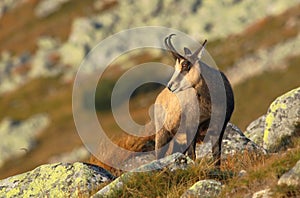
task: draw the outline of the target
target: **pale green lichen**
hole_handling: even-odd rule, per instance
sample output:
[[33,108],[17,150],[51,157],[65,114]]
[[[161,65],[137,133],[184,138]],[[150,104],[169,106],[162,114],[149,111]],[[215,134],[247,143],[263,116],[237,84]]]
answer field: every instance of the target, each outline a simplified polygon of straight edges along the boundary
[[54,164],[43,165],[37,168],[32,171],[11,177],[0,181],[0,197],[79,197],[77,196],[85,197],[89,197],[98,190],[100,186],[103,182],[112,180],[113,176],[103,169],[94,167],[91,165],[80,163],[68,164],[70,163],[58,163]]
[[263,139],[265,144],[269,144],[269,136],[270,132],[274,126],[273,126],[276,119],[275,115],[280,109],[283,110],[287,109],[288,107],[286,103],[286,99],[289,98],[293,97],[300,92],[300,88],[295,88],[297,89],[292,90],[285,94],[279,97],[270,105],[269,110],[266,116],[264,132],[264,136]]
[[287,108],[286,104],[282,103],[277,103],[277,101],[275,101],[275,102],[271,104],[269,111],[266,117],[265,124],[264,137],[263,139],[265,143],[268,143],[268,136],[273,124],[273,122],[275,119],[274,113],[275,113],[277,109],[285,109]]

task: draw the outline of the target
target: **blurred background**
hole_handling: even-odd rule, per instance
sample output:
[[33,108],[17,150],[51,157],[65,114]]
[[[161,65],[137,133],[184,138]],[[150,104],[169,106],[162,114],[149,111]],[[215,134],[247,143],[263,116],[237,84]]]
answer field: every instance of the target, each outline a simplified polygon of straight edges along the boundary
[[[143,0],[137,1],[127,0],[0,0],[0,179],[32,169],[41,164],[63,161],[70,162],[88,160],[89,154],[82,144],[75,127],[72,114],[72,88],[77,69],[86,54],[100,41],[120,31],[140,26],[163,26],[177,29],[191,36],[200,42],[207,38],[208,42],[207,49],[220,69],[224,71],[233,85],[236,103],[235,111],[231,121],[244,131],[249,123],[265,113],[270,103],[278,96],[300,85],[300,11],[300,0],[276,0],[255,1],[249,0]],[[112,139],[117,139],[124,135],[115,123],[110,111],[110,94],[116,80],[129,68],[134,65],[151,61],[173,64],[171,58],[163,51],[140,50],[142,51],[129,53],[114,62],[106,71],[95,97],[96,110],[105,130]],[[134,119],[141,124],[148,122],[148,108],[154,101],[161,87],[156,84],[146,84],[138,89],[131,97],[130,111]],[[130,147],[134,150],[135,145],[131,143]]]

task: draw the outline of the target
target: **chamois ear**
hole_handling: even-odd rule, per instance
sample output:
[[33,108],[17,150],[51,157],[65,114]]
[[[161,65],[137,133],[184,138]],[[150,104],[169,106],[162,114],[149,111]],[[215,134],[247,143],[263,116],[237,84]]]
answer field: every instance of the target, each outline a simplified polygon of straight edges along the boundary
[[191,59],[194,61],[196,61],[198,59],[198,55],[200,55],[199,59],[200,58],[201,58],[204,52],[207,41],[208,40],[205,40],[200,48],[199,48],[191,55]]
[[192,54],[191,50],[186,47],[184,47],[184,50],[185,56],[191,55]]

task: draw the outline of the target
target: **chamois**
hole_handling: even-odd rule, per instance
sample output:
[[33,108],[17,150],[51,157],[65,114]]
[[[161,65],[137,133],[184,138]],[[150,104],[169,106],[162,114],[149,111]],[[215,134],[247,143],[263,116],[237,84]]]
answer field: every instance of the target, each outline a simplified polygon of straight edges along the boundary
[[[167,142],[171,142],[179,127],[179,123],[182,116],[182,111],[177,97],[180,93],[186,102],[191,99],[191,94],[195,93],[199,106],[197,107],[191,107],[191,109],[199,108],[199,113],[200,111],[198,130],[191,132],[196,135],[192,137],[188,134],[183,138],[190,139],[190,141],[184,140],[187,142],[191,142],[191,144],[184,147],[180,152],[187,153],[191,159],[195,160],[196,156],[195,152],[196,142],[203,141],[211,121],[212,109],[218,111],[223,111],[223,119],[219,124],[219,135],[212,146],[212,151],[216,166],[220,166],[221,160],[221,145],[224,132],[234,109],[234,98],[232,88],[229,81],[223,73],[216,69],[210,67],[201,61],[198,56],[203,54],[206,41],[206,39],[202,46],[193,53],[188,48],[184,48],[184,55],[179,54],[175,49],[171,42],[171,39],[174,34],[172,34],[165,38],[165,45],[167,49],[172,55],[176,62],[175,67],[175,71],[167,85],[157,97],[155,103],[162,107],[166,116],[164,118],[161,114],[161,111],[155,111],[154,114],[156,131],[155,144],[156,158],[159,159],[173,152],[174,148],[168,145],[166,149]],[[215,84],[215,86],[223,86],[225,89],[226,101],[220,101],[225,103],[225,109],[212,108],[212,101],[208,83]],[[221,81],[216,82],[213,75],[220,75]],[[209,75],[212,74],[210,82],[206,82],[205,75]],[[223,85],[216,85],[216,83],[221,83]],[[161,124],[163,117],[164,119],[163,125]],[[218,134],[217,130],[212,132]]]

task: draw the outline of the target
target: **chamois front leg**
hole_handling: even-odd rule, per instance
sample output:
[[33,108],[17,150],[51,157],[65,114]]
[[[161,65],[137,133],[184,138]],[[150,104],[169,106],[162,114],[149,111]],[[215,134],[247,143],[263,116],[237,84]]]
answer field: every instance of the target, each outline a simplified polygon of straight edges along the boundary
[[187,153],[190,159],[191,158],[194,162],[196,159],[196,151],[195,153],[196,145],[196,139],[195,137],[189,146],[187,150]]
[[156,159],[160,159],[164,157],[169,148],[168,146],[164,147],[172,138],[172,137],[169,131],[167,131],[164,127],[158,131],[155,137],[155,145]]

